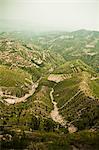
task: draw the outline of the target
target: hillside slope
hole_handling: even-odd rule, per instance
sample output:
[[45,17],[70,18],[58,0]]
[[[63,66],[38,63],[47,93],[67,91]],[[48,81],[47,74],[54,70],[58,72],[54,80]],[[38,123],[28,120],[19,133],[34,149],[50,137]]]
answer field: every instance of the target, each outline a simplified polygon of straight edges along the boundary
[[62,150],[98,150],[99,148],[99,79],[99,64],[98,60],[99,54],[99,32],[82,30],[72,32],[54,32],[38,34],[26,33],[19,32],[5,33],[0,34],[0,143],[1,149],[12,149],[55,150],[53,149]]

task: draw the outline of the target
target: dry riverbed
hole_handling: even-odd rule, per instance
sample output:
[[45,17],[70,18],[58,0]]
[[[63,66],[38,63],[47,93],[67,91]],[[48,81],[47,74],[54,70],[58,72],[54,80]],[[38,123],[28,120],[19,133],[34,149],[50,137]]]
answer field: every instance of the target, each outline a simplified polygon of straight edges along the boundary
[[54,90],[52,87],[52,90],[50,92],[50,97],[54,107],[53,111],[52,109],[50,116],[51,114],[51,118],[54,119],[52,120],[60,124],[66,128],[68,128],[69,133],[73,133],[77,131],[77,129],[73,124],[69,124],[68,121],[64,120],[63,116],[59,114],[59,111],[57,106],[57,102],[54,101],[54,99],[53,94]]

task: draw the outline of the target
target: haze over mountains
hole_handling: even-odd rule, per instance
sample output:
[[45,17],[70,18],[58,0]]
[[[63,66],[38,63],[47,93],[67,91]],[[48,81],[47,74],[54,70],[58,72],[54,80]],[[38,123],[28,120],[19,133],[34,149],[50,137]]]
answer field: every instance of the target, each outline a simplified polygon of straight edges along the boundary
[[1,0],[0,3],[0,149],[3,150],[67,150],[99,150],[99,12],[99,4],[98,0],[57,0]]
[[1,27],[3,31],[8,30],[29,30],[29,29],[34,31],[51,30],[63,30],[67,31],[83,29],[94,30],[99,30],[99,14],[98,12],[99,8],[99,4],[98,0],[78,0],[69,0],[71,1],[65,0],[53,0],[55,1],[49,0],[28,0],[30,1],[24,0],[1,0],[0,3],[0,27]]

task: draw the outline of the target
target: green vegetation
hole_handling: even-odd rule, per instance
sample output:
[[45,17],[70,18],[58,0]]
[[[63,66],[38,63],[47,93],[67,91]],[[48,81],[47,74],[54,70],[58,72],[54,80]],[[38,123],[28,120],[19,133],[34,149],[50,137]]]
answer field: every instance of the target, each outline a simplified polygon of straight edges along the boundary
[[[99,150],[99,79],[99,32],[82,30],[72,32],[56,32],[44,33],[36,35],[32,35],[32,33],[17,32],[5,33],[0,34],[0,149],[22,149],[45,150],[71,150],[75,149],[94,150]],[[53,117],[51,116],[52,110],[55,110],[55,106],[57,110],[60,114],[65,122],[66,122],[66,126],[61,123],[54,121]],[[75,133],[70,133],[69,128],[72,125],[78,129]],[[14,103],[10,104],[6,102],[7,99],[12,101],[16,99],[21,101],[18,103]],[[31,89],[34,91],[28,97],[27,94],[31,93]],[[52,103],[51,95],[54,98],[53,103]],[[52,80],[47,79],[51,75]],[[27,98],[22,101],[23,96]],[[53,105],[55,101],[57,105]],[[57,80],[61,77],[62,80]],[[52,88],[53,90],[52,95],[51,94]]]
[[67,79],[59,83],[55,86],[55,90],[54,95],[55,101],[57,101],[58,105],[58,107],[60,107],[73,96],[75,95],[79,88],[79,83],[81,79],[80,79],[75,76],[73,78],[69,79]]
[[13,149],[11,148],[18,149],[25,149],[23,148],[32,149],[51,150],[55,149],[60,150],[72,150],[72,147],[78,147],[82,149],[82,148],[86,150],[94,150],[92,149],[98,150],[99,146],[99,133],[97,132],[91,132],[87,130],[86,131],[76,132],[78,133],[64,135],[60,135],[56,133],[49,132],[22,132],[8,131],[10,132],[5,131],[5,133],[4,137],[7,138],[7,134],[12,136],[10,142],[8,137],[8,141],[3,141],[3,140],[0,142],[2,150],[3,149]]
[[94,79],[96,80],[92,80],[90,83],[90,88],[92,89],[94,97],[95,95],[97,99],[98,97],[99,99],[99,79]]
[[[60,112],[64,118],[70,122],[72,122],[78,129],[79,130],[90,128],[95,128],[97,129],[98,124],[99,126],[99,110],[98,112],[99,105],[98,100],[92,97],[84,95],[86,94],[82,92],[84,91],[79,91],[79,85],[81,81],[78,76],[78,80],[77,81],[77,76],[74,78],[70,78],[72,79],[65,80],[59,83],[55,86],[55,90],[54,95],[55,101],[59,102],[58,103],[58,107],[61,108],[60,111]],[[77,93],[79,94],[76,94]]]
[[82,61],[79,59],[78,59],[71,61],[67,61],[65,64],[61,65],[57,68],[55,69],[54,73],[61,73],[70,74],[79,73],[83,71],[86,71],[92,73],[92,74],[96,72],[94,72],[94,69],[93,69],[86,64]]
[[25,95],[26,92],[27,94],[30,88],[28,87],[31,86],[32,82],[32,78],[31,75],[26,72],[23,71],[23,70],[16,68],[12,68],[2,65],[0,67],[0,85],[2,89],[3,92],[6,92],[6,90],[8,94],[10,91],[11,95],[17,95],[15,96],[20,97],[24,95]]

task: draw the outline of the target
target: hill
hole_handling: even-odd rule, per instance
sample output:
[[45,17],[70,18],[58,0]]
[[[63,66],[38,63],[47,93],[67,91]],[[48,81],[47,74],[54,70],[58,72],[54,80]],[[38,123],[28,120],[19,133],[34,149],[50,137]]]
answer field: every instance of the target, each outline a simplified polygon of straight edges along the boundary
[[99,64],[98,60],[99,54],[98,50],[99,48],[99,32],[83,30],[71,32],[50,32],[35,34],[37,33],[17,32],[13,32],[7,33],[5,32],[0,34],[0,143],[1,149],[30,149],[51,150],[55,149],[60,150],[66,150],[64,149],[72,150],[76,149],[77,150],[94,150],[92,149],[98,150],[99,148],[99,87]]

